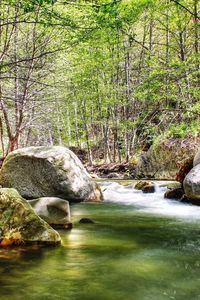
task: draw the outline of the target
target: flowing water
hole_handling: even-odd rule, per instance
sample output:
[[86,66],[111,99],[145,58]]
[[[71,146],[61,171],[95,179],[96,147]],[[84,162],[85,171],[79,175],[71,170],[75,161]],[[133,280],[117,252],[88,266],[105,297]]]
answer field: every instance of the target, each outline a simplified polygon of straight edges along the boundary
[[[169,201],[163,198],[164,188],[157,187],[156,194],[145,194],[130,187],[123,187],[116,183],[104,182],[102,186],[106,202],[98,204],[80,204],[72,206],[72,213],[74,228],[70,231],[60,231],[63,242],[62,247],[48,248],[40,248],[36,247],[5,249],[0,249],[0,300],[46,299],[51,300],[57,299],[76,300],[153,300],[175,299],[186,300],[200,299],[200,207]],[[88,217],[94,220],[96,224],[79,224],[78,221],[84,217]]]

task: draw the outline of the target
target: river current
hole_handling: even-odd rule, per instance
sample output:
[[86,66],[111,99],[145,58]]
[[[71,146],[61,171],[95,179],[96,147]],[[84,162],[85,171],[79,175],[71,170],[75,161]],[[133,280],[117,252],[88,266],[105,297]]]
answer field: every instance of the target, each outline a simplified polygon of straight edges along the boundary
[[[152,194],[145,194],[130,187],[123,186],[116,182],[101,182],[105,200],[102,204],[82,203],[71,206],[73,226],[71,231],[59,231],[63,241],[62,246],[49,248],[34,246],[0,250],[0,300],[23,300],[27,299],[42,300],[66,300],[159,300],[170,299],[191,300],[200,299],[200,207],[164,199],[163,195],[166,188],[160,183],[156,183],[156,192]],[[90,218],[96,223],[92,224],[79,224],[79,220],[84,217]]]

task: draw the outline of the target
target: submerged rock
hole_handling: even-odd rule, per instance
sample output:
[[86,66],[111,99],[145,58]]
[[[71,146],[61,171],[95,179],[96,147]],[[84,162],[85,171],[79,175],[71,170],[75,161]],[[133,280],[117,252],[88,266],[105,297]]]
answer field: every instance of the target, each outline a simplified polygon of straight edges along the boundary
[[86,224],[94,224],[95,223],[92,219],[88,218],[84,218],[80,219],[79,223]]
[[9,154],[3,164],[0,174],[0,183],[3,187],[16,188],[23,197],[27,199],[34,199],[42,197],[57,197],[77,202],[84,200],[87,201],[100,201],[104,198],[101,191],[97,183],[93,182],[90,176],[85,169],[81,162],[73,152],[64,147],[54,146],[48,147],[29,147],[16,150]]
[[1,188],[0,191],[0,246],[7,246],[15,244],[33,243],[56,244],[60,243],[61,239],[58,233],[54,230],[44,221],[38,216],[36,214],[33,209],[27,201],[21,197],[17,191],[14,189]]
[[40,198],[28,201],[29,203],[33,208],[37,215],[53,227],[60,228],[58,227],[69,228],[71,229],[72,226],[70,218],[70,211],[69,202],[66,200],[54,197],[44,197]]

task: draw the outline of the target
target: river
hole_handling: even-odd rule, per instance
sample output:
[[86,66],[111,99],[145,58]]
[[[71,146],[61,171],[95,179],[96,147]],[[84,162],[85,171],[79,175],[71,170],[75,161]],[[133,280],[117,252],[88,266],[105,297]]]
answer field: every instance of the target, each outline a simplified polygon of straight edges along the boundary
[[[46,300],[129,300],[162,300],[166,299],[189,300],[200,299],[200,207],[164,199],[163,195],[165,188],[158,183],[155,194],[145,194],[130,187],[124,187],[117,183],[105,182],[101,185],[104,192],[105,202],[97,204],[82,203],[71,206],[74,228],[70,231],[60,231],[63,242],[62,246],[49,248],[35,246],[0,250],[0,300],[6,300]],[[95,224],[79,224],[79,220],[84,217],[88,217],[94,220]]]

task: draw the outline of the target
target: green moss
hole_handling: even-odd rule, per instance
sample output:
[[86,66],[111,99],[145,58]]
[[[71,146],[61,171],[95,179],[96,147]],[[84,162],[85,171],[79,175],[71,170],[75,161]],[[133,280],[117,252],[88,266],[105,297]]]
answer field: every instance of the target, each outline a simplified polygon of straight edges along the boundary
[[23,241],[39,241],[53,243],[57,244],[60,240],[59,234],[54,231],[49,225],[37,216],[32,208],[28,202],[20,196],[18,192],[14,189],[10,189],[2,188],[0,191],[0,205],[1,211],[0,224],[0,239],[16,239],[17,236],[19,238]]
[[12,215],[12,211],[13,210],[9,209],[5,211],[4,211],[1,217],[1,221],[4,223],[5,223],[9,222]]

